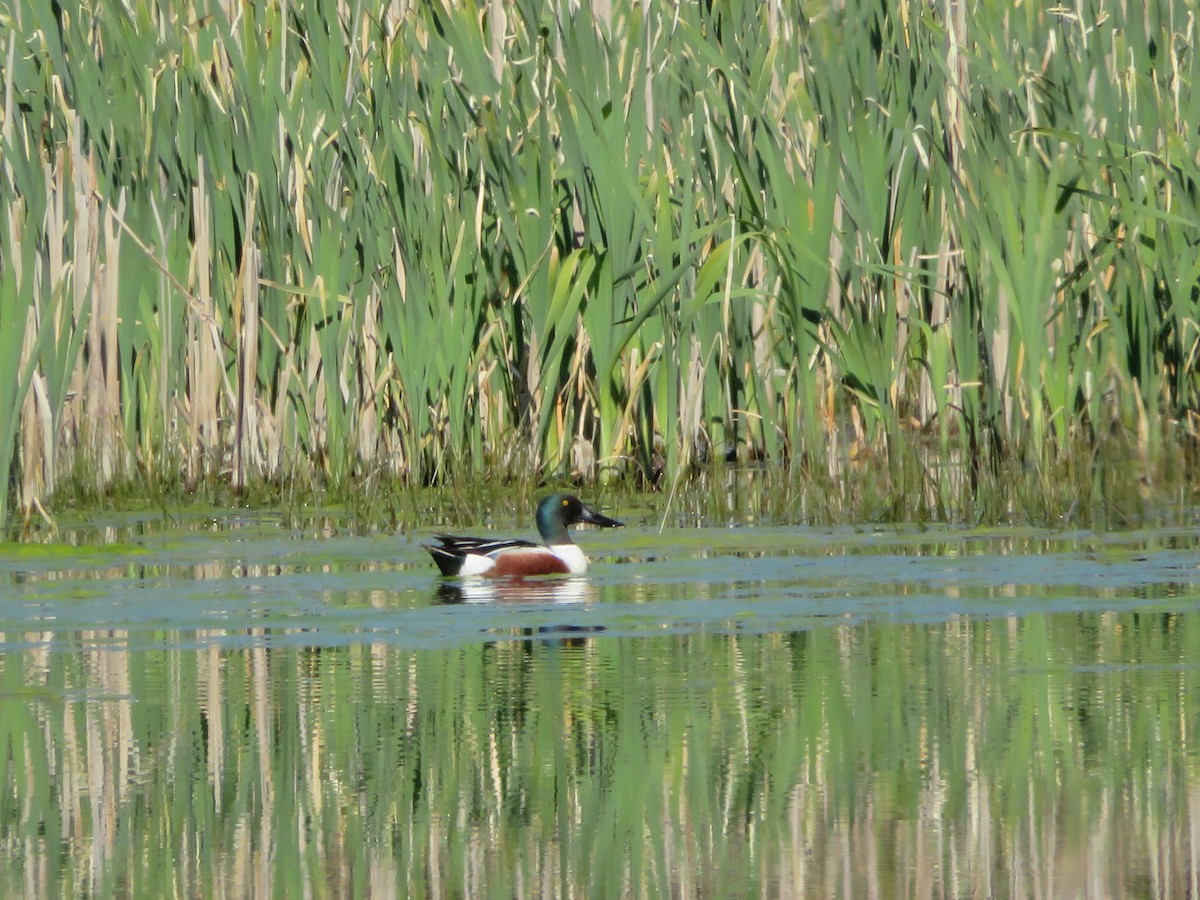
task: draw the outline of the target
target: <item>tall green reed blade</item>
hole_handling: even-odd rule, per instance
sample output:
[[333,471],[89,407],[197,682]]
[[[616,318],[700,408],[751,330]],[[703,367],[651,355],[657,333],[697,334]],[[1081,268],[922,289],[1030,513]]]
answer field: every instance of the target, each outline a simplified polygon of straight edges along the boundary
[[1043,390],[1046,373],[1044,366],[1048,353],[1047,318],[1052,307],[1057,278],[1055,267],[1064,251],[1067,230],[1057,227],[1060,169],[1056,163],[1047,171],[1034,161],[1000,172],[1000,183],[990,191],[988,205],[975,210],[979,219],[991,225],[977,230],[989,272],[996,280],[1001,303],[1008,311],[1015,335],[1007,362],[1010,389],[1020,405],[1022,416],[1026,417],[1031,451],[1038,456],[1045,452],[1046,407]]
[[[826,303],[833,277],[830,254],[839,179],[837,158],[825,148],[798,147],[794,137],[805,132],[800,95],[785,108],[787,130],[778,127],[767,109],[760,110],[749,149],[738,148],[730,161],[738,176],[741,230],[761,235],[762,245],[772,263],[772,275],[778,279],[778,310],[782,317],[774,347],[779,366],[793,386],[789,391],[798,405],[794,414],[782,415],[785,441],[793,453],[819,451],[822,445],[821,391],[813,364],[819,327],[827,315]],[[742,99],[751,104],[755,100],[746,93]]]
[[[440,268],[434,272],[438,295],[448,298],[449,316],[436,307],[429,309],[443,331],[436,356],[436,379],[429,389],[432,404],[442,397],[447,411],[448,435],[440,452],[446,461],[464,471],[479,471],[479,460],[463,458],[463,448],[483,443],[475,411],[478,391],[477,379],[481,364],[480,340],[484,325],[487,297],[485,285],[476,275],[474,258],[464,225],[460,227],[446,267],[447,280],[444,286],[439,279]],[[464,336],[468,336],[469,353],[464,364],[462,348]]]
[[646,152],[647,125],[643,98],[646,74],[633,47],[606,41],[598,24],[589,16],[574,14],[560,22],[564,44],[563,59],[558,62],[556,107],[559,112],[565,173],[572,182],[586,245],[603,254],[598,269],[596,291],[583,309],[583,319],[591,343],[597,379],[599,446],[603,458],[622,454],[626,437],[618,431],[629,388],[618,378],[621,321],[644,310],[633,279],[645,267],[645,236],[653,229],[654,217],[647,197],[648,189],[638,182]]
[[36,260],[32,243],[20,240],[18,228],[22,225],[23,206],[17,199],[6,196],[7,202],[0,225],[0,344],[0,526],[6,523],[11,484],[16,472],[16,438],[20,423],[21,411],[37,357],[27,360],[22,359],[22,348],[30,315],[34,308],[33,273]]
[[[643,328],[656,314],[660,306],[677,292],[680,283],[702,257],[705,249],[703,241],[715,226],[698,227],[678,255],[679,263],[671,270],[663,273],[645,285],[648,296],[639,298],[637,312],[630,318],[622,322],[613,322],[612,343],[608,345],[608,355],[597,360],[597,370],[602,376],[605,371],[603,367],[606,358],[609,362],[608,378],[613,378],[617,361],[628,346],[643,335]],[[649,462],[649,447],[641,447],[643,471]]]
[[863,401],[872,432],[893,435],[892,430],[897,422],[895,396],[899,379],[907,363],[907,347],[897,345],[900,324],[895,305],[885,300],[876,308],[847,310],[847,325],[832,319],[829,324],[833,340],[825,350],[835,362],[844,384]]
[[[488,140],[447,139],[448,134],[465,135],[478,109],[450,62],[453,57],[448,47],[435,43],[425,50],[409,33],[410,49],[427,61],[419,73],[401,67],[374,83],[378,107],[372,110],[381,139],[375,143],[371,174],[385,178],[385,189],[375,193],[382,220],[388,222],[391,230],[371,241],[383,270],[394,274],[396,284],[381,297],[382,338],[396,371],[396,400],[402,410],[400,439],[412,477],[446,477],[446,466],[456,459],[475,467],[482,465],[485,437],[498,445],[501,435],[485,435],[478,415],[479,359],[488,303],[501,270],[484,229],[491,229],[487,184],[480,180],[480,152]],[[396,121],[393,109],[408,109],[408,119]],[[367,227],[378,234],[378,224]]]
[[530,98],[519,93],[513,99],[521,118],[531,126],[516,138],[516,146],[509,150],[496,122],[486,132],[484,163],[486,198],[496,218],[497,245],[491,252],[496,259],[492,265],[509,269],[511,300],[503,306],[506,349],[515,356],[509,396],[518,403],[513,414],[529,428],[532,447],[545,466],[557,467],[570,444],[567,431],[551,427],[552,418],[575,417],[563,400],[569,377],[569,354],[575,349],[576,323],[596,265],[595,253],[587,248],[568,250],[574,243],[573,235],[563,233],[562,209],[564,202],[561,188],[556,184],[558,166],[549,121],[550,109],[524,109]]
[[1113,186],[1118,204],[1111,227],[1120,239],[1119,255],[1126,264],[1118,269],[1113,290],[1133,295],[1130,302],[1113,305],[1127,337],[1126,357],[1141,386],[1143,399],[1149,410],[1165,401],[1173,415],[1191,406],[1184,398],[1193,395],[1195,370],[1187,364],[1189,346],[1194,343],[1197,317],[1195,245],[1200,238],[1200,205],[1194,200],[1196,164],[1184,163],[1178,169],[1168,169],[1149,155],[1135,154],[1114,171]]
[[897,296],[890,290],[883,266],[890,262],[895,224],[896,192],[905,186],[899,172],[903,150],[902,136],[874,111],[862,111],[833,147],[842,160],[842,181],[839,196],[847,220],[841,240],[854,249],[853,256],[859,261],[857,290],[852,288],[844,299],[845,325],[834,316],[828,321],[834,339],[827,350],[845,383],[866,402],[873,430],[889,431],[896,422],[895,399],[906,364],[907,347],[898,345],[901,329]]
[[353,300],[344,292],[345,282],[340,263],[343,257],[341,242],[337,237],[325,236],[317,240],[317,258],[312,283],[313,292],[306,318],[315,337],[320,357],[320,375],[323,387],[324,411],[324,438],[319,449],[325,453],[331,479],[337,484],[350,472],[349,437],[351,401],[345,363],[345,353],[354,323]]
[[[551,297],[540,332],[544,344],[539,364],[546,391],[541,404],[534,445],[543,449],[545,465],[553,467],[562,463],[562,456],[570,447],[569,435],[560,435],[551,430],[551,420],[554,413],[567,411],[562,405],[564,389],[569,383],[567,352],[573,347],[576,335],[576,325],[584,305],[586,292],[593,287],[597,261],[595,254],[582,250],[574,250],[560,264],[551,269]],[[558,398],[558,403],[551,402],[551,397]]]
[[[60,416],[65,401],[66,383],[76,366],[83,330],[71,314],[72,282],[70,220],[74,198],[66,165],[61,159],[53,162],[30,150],[47,135],[44,124],[51,106],[50,75],[35,65],[36,56],[24,50],[28,34],[20,42],[15,28],[0,45],[3,60],[0,87],[0,295],[4,373],[0,378],[0,526],[6,525],[11,486],[39,485],[32,496],[21,497],[23,505],[47,499],[55,484]],[[26,421],[25,428],[38,427],[42,458],[25,457],[18,468],[16,440],[21,426],[22,406],[28,402],[37,407],[36,422]],[[73,274],[84,281],[92,275],[85,265]],[[57,139],[65,139],[61,126],[55,133]],[[35,391],[34,378],[42,379]]]
[[[703,373],[692,376],[703,378],[710,383],[714,392],[702,398],[704,408],[728,421],[731,415],[756,417],[755,426],[762,425],[769,408],[765,400],[770,389],[761,377],[752,346],[755,326],[752,313],[754,303],[763,299],[761,291],[736,286],[733,281],[739,251],[754,242],[755,235],[735,234],[710,246],[699,265],[687,296],[681,300],[677,315],[678,333],[690,342],[694,338],[701,355],[694,362]],[[774,422],[766,422],[763,435],[767,451],[773,453]],[[715,360],[714,370],[726,369],[723,378],[707,378],[708,363],[702,360]],[[719,455],[725,454],[727,435],[720,433],[720,446],[713,448]],[[684,439],[693,447],[696,435],[684,434]],[[714,224],[713,231],[720,230],[719,224]],[[685,461],[689,461],[690,453],[685,453]]]
[[127,447],[133,448],[140,467],[147,472],[165,472],[171,455],[164,445],[167,426],[165,418],[171,407],[165,400],[170,391],[164,381],[171,368],[170,350],[178,324],[185,320],[183,316],[160,316],[160,303],[170,295],[168,285],[155,264],[163,265],[161,259],[145,260],[136,247],[126,247],[122,253],[127,271],[122,280],[122,291],[127,298],[118,333],[121,369],[124,442]]
[[[1163,285],[1168,297],[1169,315],[1173,323],[1173,352],[1168,361],[1168,374],[1172,383],[1173,408],[1180,413],[1200,408],[1200,312],[1197,308],[1197,291],[1200,284],[1200,256],[1194,252],[1196,241],[1180,240],[1180,234],[1164,234]],[[1200,210],[1196,210],[1196,225],[1191,229],[1193,233],[1200,232]],[[1200,172],[1192,176],[1194,182],[1200,182]]]

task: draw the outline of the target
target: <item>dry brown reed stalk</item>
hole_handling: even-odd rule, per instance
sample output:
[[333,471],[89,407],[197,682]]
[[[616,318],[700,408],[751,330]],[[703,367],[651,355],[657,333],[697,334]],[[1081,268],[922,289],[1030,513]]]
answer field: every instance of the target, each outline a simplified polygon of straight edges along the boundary
[[356,420],[356,454],[360,463],[369,466],[376,462],[379,450],[380,430],[380,415],[378,410],[380,381],[379,362],[379,338],[376,324],[379,314],[380,295],[377,289],[368,294],[362,320],[361,332],[354,337],[350,345],[358,350],[348,362],[356,377],[356,395],[359,399]]
[[[31,377],[30,388],[22,404],[21,415],[21,444],[19,450],[21,462],[21,479],[18,502],[21,510],[27,512],[38,506],[54,489],[54,452],[55,446],[53,416],[50,406],[45,378],[41,372],[33,371]],[[35,308],[29,308],[27,315],[21,358],[21,370],[32,365],[38,334],[38,319]]]
[[85,444],[95,465],[96,488],[103,490],[125,468],[122,451],[120,388],[118,375],[120,350],[117,338],[120,303],[120,277],[119,264],[120,221],[125,209],[125,197],[122,192],[115,211],[108,210],[103,218],[103,246],[96,256],[105,260],[96,268],[92,281],[92,300],[87,343],[87,371],[84,389],[85,428]]
[[216,309],[212,289],[212,212],[205,161],[202,156],[197,162],[198,182],[192,192],[194,241],[189,276],[195,300],[188,310],[188,337],[186,347],[186,363],[189,374],[189,389],[186,395],[189,448],[185,469],[192,479],[202,479],[217,469],[222,440],[218,405],[222,368],[222,349],[216,327]]
[[257,202],[257,180],[252,174],[247,181],[245,220],[247,224],[233,308],[237,349],[237,396],[233,474],[234,488],[244,489],[261,474],[262,458],[258,427],[258,413],[257,378],[259,347],[259,282],[261,270],[261,253],[252,238]]
[[[71,118],[69,130],[70,148],[66,158],[66,172],[71,178],[70,190],[72,195],[73,222],[71,231],[69,275],[72,288],[71,314],[76,327],[89,328],[92,298],[89,288],[99,264],[100,202],[95,190],[95,173],[92,159],[81,151],[78,124]],[[77,467],[84,447],[84,401],[86,390],[86,368],[82,360],[72,369],[60,427],[64,438],[60,462],[69,467]],[[58,188],[64,192],[68,189],[64,179]]]

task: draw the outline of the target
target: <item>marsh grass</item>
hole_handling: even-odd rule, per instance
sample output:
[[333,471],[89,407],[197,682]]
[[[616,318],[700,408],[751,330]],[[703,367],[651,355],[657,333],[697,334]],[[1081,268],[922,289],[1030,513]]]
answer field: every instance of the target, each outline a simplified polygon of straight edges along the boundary
[[1195,22],[1186,3],[1086,3],[1072,8],[949,3],[944,18],[907,3],[610,5],[603,15],[561,4],[117,2],[63,5],[7,0],[0,9],[0,518],[12,503],[30,518],[63,491],[201,490],[211,482],[298,495],[395,480],[408,488],[480,481],[626,480],[667,488],[714,458],[775,462],[813,507],[853,492],[845,460],[877,465],[884,484],[917,484],[914,430],[949,464],[969,460],[969,488],[998,495],[892,498],[896,511],[971,516],[1016,509],[1065,470],[1077,489],[1114,436],[1129,446],[1127,484],[1148,483],[1195,455],[1200,347],[1196,121],[1200,119]]
[[107,541],[90,523],[133,512],[151,529],[209,514],[218,522],[236,509],[272,516],[298,532],[354,534],[423,534],[434,528],[493,530],[513,535],[533,533],[532,511],[541,497],[555,488],[576,491],[597,507],[632,524],[690,528],[760,525],[858,526],[949,523],[965,527],[1024,526],[1102,531],[1196,525],[1193,444],[1163,444],[1160,467],[1134,466],[1128,441],[1113,439],[1102,446],[1090,441],[1057,459],[1040,464],[1010,459],[987,465],[945,453],[934,438],[922,435],[886,461],[844,458],[838,468],[725,463],[714,459],[690,465],[674,483],[649,491],[633,478],[585,485],[529,477],[510,479],[452,479],[441,485],[419,486],[390,474],[349,477],[337,487],[300,478],[258,482],[240,491],[217,475],[189,485],[171,477],[162,482],[118,481],[99,493],[91,480],[63,480],[54,517],[31,515],[8,524],[8,539]]

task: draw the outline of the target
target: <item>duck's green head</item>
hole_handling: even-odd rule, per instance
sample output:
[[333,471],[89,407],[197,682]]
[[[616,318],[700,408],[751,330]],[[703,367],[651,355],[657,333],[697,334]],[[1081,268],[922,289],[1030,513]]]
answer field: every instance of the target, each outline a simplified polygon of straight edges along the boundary
[[570,543],[567,526],[583,523],[604,527],[622,527],[622,522],[609,518],[588,507],[572,494],[556,493],[545,498],[539,503],[537,511],[537,524],[540,535],[548,545]]

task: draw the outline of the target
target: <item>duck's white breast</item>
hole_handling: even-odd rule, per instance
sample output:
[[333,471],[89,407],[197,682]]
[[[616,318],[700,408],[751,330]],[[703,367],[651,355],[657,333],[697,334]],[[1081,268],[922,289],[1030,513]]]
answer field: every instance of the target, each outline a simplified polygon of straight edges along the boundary
[[549,549],[567,565],[571,574],[582,574],[587,570],[588,564],[587,558],[579,546],[573,543],[566,544],[550,545]]

